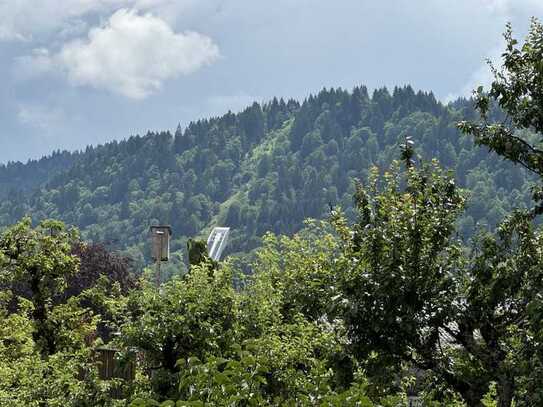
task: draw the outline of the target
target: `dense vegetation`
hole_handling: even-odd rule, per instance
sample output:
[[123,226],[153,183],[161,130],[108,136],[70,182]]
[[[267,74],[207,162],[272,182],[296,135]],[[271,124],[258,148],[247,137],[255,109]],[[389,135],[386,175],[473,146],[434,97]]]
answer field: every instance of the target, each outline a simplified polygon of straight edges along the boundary
[[[94,147],[73,155],[62,153],[26,165],[10,164],[0,169],[0,183],[0,191],[13,187],[0,204],[0,225],[8,226],[29,213],[35,221],[51,217],[79,227],[85,240],[113,243],[114,247],[125,249],[141,268],[148,258],[148,226],[158,223],[171,224],[174,232],[173,250],[177,252],[175,260],[182,259],[187,238],[206,233],[214,225],[229,226],[234,230],[228,248],[229,252],[245,252],[258,246],[264,232],[291,234],[301,229],[305,218],[323,219],[332,207],[341,206],[353,220],[354,178],[366,179],[371,165],[386,168],[397,155],[399,145],[408,135],[416,142],[419,154],[426,160],[437,158],[444,167],[453,170],[460,185],[472,191],[466,211],[459,221],[458,233],[465,238],[470,238],[479,227],[493,227],[514,207],[529,205],[529,182],[524,171],[487,154],[484,149],[475,146],[471,137],[461,135],[455,126],[458,121],[476,117],[472,102],[463,99],[444,107],[432,94],[416,92],[409,86],[392,91],[377,88],[370,97],[365,87],[357,87],[351,92],[339,89],[324,90],[300,104],[294,101],[274,100],[261,106],[257,102],[239,114],[229,113],[219,118],[198,121],[172,135],[168,132],[131,137],[127,140]],[[50,176],[46,181],[42,175],[48,172]],[[31,189],[40,181],[39,189]],[[183,267],[176,261],[175,269]]]
[[[491,90],[478,89],[474,101],[481,120],[462,102],[444,108],[430,96],[398,88],[391,97],[383,89],[368,98],[364,90],[323,92],[300,106],[290,101],[277,128],[269,124],[271,107],[255,105],[239,116],[229,115],[233,129],[240,129],[244,113],[254,126],[225,140],[218,159],[207,165],[213,138],[193,136],[197,128],[226,119],[197,124],[173,138],[166,134],[133,139],[83,152],[67,172],[58,174],[30,197],[10,206],[74,217],[80,202],[90,199],[103,187],[99,209],[114,211],[107,227],[122,224],[123,191],[129,195],[128,214],[146,202],[143,193],[133,195],[123,180],[105,171],[96,182],[84,168],[114,168],[136,175],[154,168],[144,190],[155,191],[149,211],[156,207],[177,213],[184,207],[169,207],[161,182],[180,175],[171,169],[193,164],[192,196],[213,197],[200,223],[230,220],[240,226],[236,248],[248,248],[257,243],[240,240],[259,237],[267,229],[299,230],[290,237],[266,233],[253,258],[249,277],[233,258],[219,264],[202,255],[186,273],[155,287],[149,268],[135,278],[129,259],[99,244],[83,242],[76,229],[50,219],[33,226],[29,217],[5,229],[0,235],[0,403],[15,406],[258,406],[262,405],[399,406],[415,395],[427,406],[540,406],[543,402],[543,232],[537,221],[543,211],[541,186],[532,188],[532,201],[524,200],[530,184],[524,173],[495,159],[485,160],[469,139],[531,172],[539,184],[543,179],[543,134],[542,87],[543,27],[536,19],[524,44],[520,48],[507,27],[503,69],[496,70]],[[445,164],[460,167],[473,159],[478,164],[456,179],[435,160],[422,160],[415,152],[451,158],[441,151],[449,144],[465,155]],[[476,181],[475,194],[485,178],[497,187],[477,217],[476,202],[458,183]],[[208,171],[229,159],[236,169],[222,184]],[[418,103],[397,106],[381,118],[377,114],[383,95],[388,104],[401,97]],[[288,222],[290,218],[321,215],[327,200],[331,201],[326,221]],[[115,370],[105,373],[103,356],[115,353]],[[340,168],[364,181],[341,184]],[[489,223],[477,233],[469,229],[469,217]],[[225,151],[247,151],[236,167]],[[368,157],[365,149],[352,147],[362,139],[367,150],[375,140],[376,150]],[[130,144],[135,156],[156,163],[149,166],[131,160]],[[458,137],[449,122],[456,118],[464,136]],[[245,211],[254,211],[253,230],[248,227]],[[504,189],[514,178],[519,189],[512,193]],[[97,233],[97,222],[87,224],[86,234]],[[345,122],[359,122],[343,135]],[[290,213],[275,213],[271,208],[288,208]],[[231,139],[241,144],[229,150]],[[75,203],[61,209],[62,201]],[[76,191],[72,197],[58,192]],[[371,112],[371,118],[357,112]]]

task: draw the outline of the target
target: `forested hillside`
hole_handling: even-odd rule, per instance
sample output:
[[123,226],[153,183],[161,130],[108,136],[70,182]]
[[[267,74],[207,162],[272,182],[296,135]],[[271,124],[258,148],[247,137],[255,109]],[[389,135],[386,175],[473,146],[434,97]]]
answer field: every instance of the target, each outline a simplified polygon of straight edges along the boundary
[[50,155],[37,160],[30,160],[25,164],[18,162],[11,162],[6,165],[0,165],[0,198],[5,199],[14,199],[13,195],[16,195],[25,192],[31,192],[35,189],[44,184],[58,174],[70,167],[76,161],[80,154],[77,152],[72,153],[67,151],[56,151]]
[[340,89],[326,89],[302,102],[276,100],[260,105],[256,103],[237,114],[228,113],[221,117],[196,121],[175,132],[152,133],[85,149],[78,153],[60,153],[26,164],[9,164],[0,168],[0,225],[7,226],[29,213],[35,221],[46,218],[56,218],[79,227],[85,239],[108,242],[125,249],[140,263],[148,258],[146,245],[149,225],[159,223],[171,224],[173,228],[173,250],[183,250],[188,237],[205,234],[213,224],[234,228],[228,252],[246,251],[259,245],[261,236],[267,231],[290,234],[303,227],[303,220],[309,217],[321,218],[338,205],[350,212],[354,190],[353,178],[364,179],[373,164],[385,169],[398,155],[398,146],[409,134],[423,159],[437,158],[445,168],[454,170],[459,183],[471,191],[466,214],[461,218],[458,230],[464,239],[470,237],[479,225],[492,227],[512,208],[526,205],[529,201],[529,184],[522,169],[508,164],[479,147],[475,147],[471,138],[461,135],[455,126],[458,121],[475,117],[471,101],[461,100],[444,106],[430,93],[416,92],[408,86],[392,90],[377,89],[370,95],[365,87],[357,87],[351,92]]

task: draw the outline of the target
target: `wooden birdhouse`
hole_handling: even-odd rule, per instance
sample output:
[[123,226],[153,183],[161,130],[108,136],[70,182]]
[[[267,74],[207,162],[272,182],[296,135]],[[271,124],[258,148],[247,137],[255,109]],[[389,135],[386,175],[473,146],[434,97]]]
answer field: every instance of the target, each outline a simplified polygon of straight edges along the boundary
[[151,226],[150,229],[152,245],[151,252],[152,258],[155,262],[168,261],[170,253],[170,247],[171,227],[166,225],[161,225],[157,226]]

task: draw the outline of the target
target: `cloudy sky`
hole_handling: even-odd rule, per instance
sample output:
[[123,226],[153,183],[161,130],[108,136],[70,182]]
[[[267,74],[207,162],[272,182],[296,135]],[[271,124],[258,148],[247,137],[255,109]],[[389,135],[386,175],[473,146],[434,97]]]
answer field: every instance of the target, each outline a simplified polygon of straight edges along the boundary
[[56,149],[74,149],[153,130],[167,130],[199,118],[240,110],[254,100],[265,101],[275,96],[301,98],[324,87],[341,87],[349,89],[358,84],[365,84],[370,88],[408,84],[418,89],[431,90],[443,101],[466,94],[477,84],[489,80],[484,58],[498,58],[503,45],[501,34],[507,21],[511,21],[516,32],[521,36],[526,32],[530,16],[543,16],[543,0],[280,0],[268,1],[242,0],[0,0],[0,124],[0,163],[38,157]]

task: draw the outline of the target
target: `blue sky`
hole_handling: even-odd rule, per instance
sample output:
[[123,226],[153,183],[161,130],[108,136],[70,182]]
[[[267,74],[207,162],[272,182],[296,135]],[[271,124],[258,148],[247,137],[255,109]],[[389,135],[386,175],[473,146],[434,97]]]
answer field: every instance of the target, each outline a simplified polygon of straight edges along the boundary
[[489,80],[484,58],[498,58],[503,46],[501,34],[507,21],[512,22],[514,30],[521,36],[526,32],[530,17],[543,15],[543,1],[537,0],[370,0],[273,0],[0,0],[0,71],[3,81],[0,91],[0,162],[35,158],[57,149],[75,149],[152,130],[173,130],[179,122],[183,126],[192,120],[242,109],[254,100],[265,101],[275,96],[301,98],[324,87],[350,88],[361,83],[370,88],[409,84],[418,89],[431,90],[443,101],[469,93],[472,88]]

